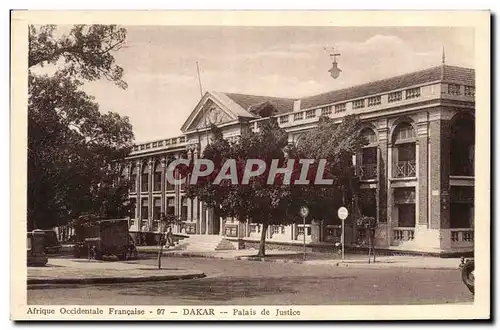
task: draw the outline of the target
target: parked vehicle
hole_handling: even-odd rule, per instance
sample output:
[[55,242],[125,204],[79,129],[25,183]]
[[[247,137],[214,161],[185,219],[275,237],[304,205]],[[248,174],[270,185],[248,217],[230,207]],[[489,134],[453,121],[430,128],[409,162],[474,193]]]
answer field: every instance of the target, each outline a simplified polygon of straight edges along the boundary
[[94,226],[87,228],[84,240],[76,244],[74,250],[75,257],[91,257],[100,260],[105,256],[115,256],[120,260],[125,260],[132,257],[137,257],[137,251],[128,230],[128,219],[112,219],[110,220],[101,220]]
[[54,230],[42,230],[44,233],[44,237],[45,241],[44,243],[45,249],[45,253],[50,254],[59,253],[62,247],[60,243]]
[[461,270],[461,275],[463,283],[465,284],[472,294],[474,294],[474,259],[468,259],[462,258],[459,267]]

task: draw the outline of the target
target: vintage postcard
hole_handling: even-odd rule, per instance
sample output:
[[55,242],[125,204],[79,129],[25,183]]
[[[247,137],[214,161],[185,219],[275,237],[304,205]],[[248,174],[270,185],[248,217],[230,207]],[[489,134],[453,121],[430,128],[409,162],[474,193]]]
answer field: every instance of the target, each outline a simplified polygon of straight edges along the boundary
[[12,11],[11,124],[12,129],[11,178],[11,320],[445,320],[490,318],[490,17],[489,11],[311,11],[63,11]]

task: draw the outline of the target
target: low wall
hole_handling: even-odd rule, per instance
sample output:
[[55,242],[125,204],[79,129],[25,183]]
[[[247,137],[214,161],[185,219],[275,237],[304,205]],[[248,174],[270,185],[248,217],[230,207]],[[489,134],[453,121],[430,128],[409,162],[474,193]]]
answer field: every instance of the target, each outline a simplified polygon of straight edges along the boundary
[[[470,251],[450,252],[437,252],[415,251],[398,249],[382,248],[375,248],[375,255],[394,256],[430,256],[446,258],[461,257],[473,257],[474,253]],[[266,250],[283,251],[293,251],[302,252],[304,248],[302,243],[296,242],[289,242],[267,241],[265,245]],[[340,247],[336,246],[332,243],[306,243],[306,252],[312,252],[329,253],[340,252]],[[237,243],[238,249],[259,249],[259,241],[251,239],[239,239],[226,237],[227,240]],[[368,254],[368,248],[363,246],[345,245],[345,253],[354,254]]]

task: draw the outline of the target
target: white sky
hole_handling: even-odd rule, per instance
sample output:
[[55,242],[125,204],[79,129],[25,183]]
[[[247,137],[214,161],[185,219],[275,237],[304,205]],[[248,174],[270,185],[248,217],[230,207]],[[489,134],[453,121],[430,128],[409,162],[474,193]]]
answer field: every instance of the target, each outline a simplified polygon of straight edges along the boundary
[[[87,84],[83,89],[95,96],[103,111],[113,111],[129,117],[133,125],[137,142],[169,137],[181,134],[179,129],[200,98],[200,94],[196,69],[196,60],[200,66],[203,89],[227,92],[289,97],[298,97],[311,95],[429,67],[440,64],[443,45],[446,49],[446,64],[474,67],[474,30],[464,28],[387,28],[277,27],[140,27],[128,27],[127,46],[115,54],[118,64],[124,68],[128,89],[123,91],[109,82],[103,81]],[[330,76],[331,60],[323,47],[333,47],[342,54],[338,59],[339,66],[344,72],[334,81]]]

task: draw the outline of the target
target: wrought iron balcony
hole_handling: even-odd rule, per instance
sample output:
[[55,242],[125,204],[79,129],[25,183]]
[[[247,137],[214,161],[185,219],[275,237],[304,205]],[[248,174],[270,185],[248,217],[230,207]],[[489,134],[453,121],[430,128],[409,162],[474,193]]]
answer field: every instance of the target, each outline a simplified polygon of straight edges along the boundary
[[416,175],[416,162],[414,161],[398,161],[395,167],[394,176],[394,177],[398,178],[405,177],[415,177]]
[[356,169],[356,176],[357,176],[362,180],[367,180],[376,179],[377,177],[377,165],[376,163],[372,163],[370,164],[366,164],[357,166]]

